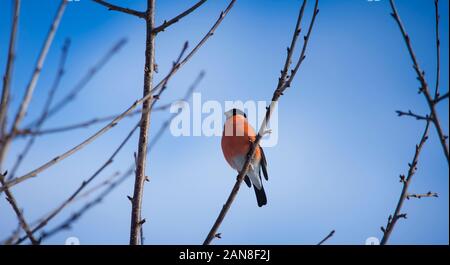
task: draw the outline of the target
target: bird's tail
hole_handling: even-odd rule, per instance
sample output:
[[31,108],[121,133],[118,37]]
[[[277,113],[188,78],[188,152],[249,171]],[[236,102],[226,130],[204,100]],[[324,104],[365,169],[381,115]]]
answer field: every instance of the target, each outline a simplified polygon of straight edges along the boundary
[[263,186],[261,186],[261,189],[257,189],[255,185],[253,185],[255,191],[257,202],[259,207],[263,207],[262,206],[267,204],[267,199],[266,194],[264,190]]

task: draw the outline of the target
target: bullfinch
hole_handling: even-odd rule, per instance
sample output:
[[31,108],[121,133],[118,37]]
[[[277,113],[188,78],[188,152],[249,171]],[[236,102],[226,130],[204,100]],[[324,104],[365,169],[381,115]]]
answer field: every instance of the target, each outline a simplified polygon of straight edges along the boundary
[[[224,113],[226,117],[221,143],[222,150],[225,158],[229,165],[234,169],[240,172],[247,159],[247,154],[251,146],[251,143],[255,140],[256,136],[255,130],[252,127],[247,120],[246,114],[241,110],[234,108]],[[249,188],[253,185],[255,192],[258,206],[260,207],[267,204],[267,199],[262,182],[261,173],[263,174],[265,179],[268,180],[267,163],[262,147],[258,146],[255,151],[254,156],[250,163],[250,165],[244,180]]]

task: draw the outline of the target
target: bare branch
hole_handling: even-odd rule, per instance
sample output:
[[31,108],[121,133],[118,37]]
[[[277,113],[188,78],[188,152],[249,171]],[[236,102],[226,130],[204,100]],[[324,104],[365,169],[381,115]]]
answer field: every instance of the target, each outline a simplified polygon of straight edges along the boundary
[[[288,81],[282,80],[279,82],[272,98],[272,102],[269,108],[267,108],[266,114],[255,140],[252,142],[251,147],[247,155],[246,162],[238,175],[237,180],[228,198],[206,238],[203,244],[207,245],[211,243],[217,233],[217,231],[226,215],[238,192],[241,184],[249,168],[250,162],[254,155],[257,147],[259,147],[259,143],[264,133],[265,132],[273,110],[279,98],[283,93],[284,90],[288,87],[287,84],[292,80],[292,76],[295,76],[296,71],[291,73],[291,77]],[[309,35],[312,29],[316,16],[318,13],[318,0],[316,0],[312,17],[307,35],[304,39],[303,50],[305,50],[309,39]],[[293,35],[293,39],[297,38],[300,32],[299,28],[295,28]],[[303,51],[296,68],[297,69],[304,57],[304,53]],[[300,8],[298,20],[302,20],[302,12]],[[290,51],[285,59],[288,61],[290,60]],[[293,49],[295,47],[290,47],[289,50]],[[301,21],[296,24],[301,25]],[[306,0],[302,4],[305,5]],[[290,42],[295,44],[295,41]],[[282,70],[282,77],[284,76]]]
[[[118,179],[108,185],[106,189],[102,192],[95,198],[87,203],[60,224],[53,228],[47,231],[43,231],[39,239],[41,242],[51,236],[63,230],[70,229],[72,224],[78,220],[83,214],[96,205],[102,202],[106,196],[110,194],[114,189],[125,181],[128,177],[132,176],[134,170],[134,166],[126,172]],[[21,242],[21,241],[15,243],[17,244]]]
[[165,30],[168,27],[177,22],[184,17],[188,15],[194,11],[199,7],[204,4],[207,0],[201,0],[188,9],[175,17],[167,21],[168,20],[164,20],[163,24],[153,29],[153,33],[157,34],[158,33]]
[[[7,197],[7,201],[9,202],[13,209],[16,214],[17,217],[22,228],[25,232],[28,238],[29,238],[33,245],[38,245],[39,241],[34,238],[32,233],[23,215],[22,211],[18,206],[17,202],[14,197],[13,195],[8,188],[4,188],[6,189],[4,191]],[[0,172],[0,183],[1,183],[3,187],[5,183],[4,178],[6,174],[7,173],[1,174]]]
[[[113,120],[113,119],[120,114],[113,114],[115,115],[110,115],[102,117],[92,119],[74,124],[51,128],[39,130],[33,130],[27,129],[17,131],[17,136],[39,136],[49,134],[65,132],[83,128],[87,128],[93,125]],[[153,107],[152,112],[161,111],[167,110],[173,103],[168,103],[154,108]],[[143,112],[141,109],[130,112],[126,117],[132,117]]]
[[440,72],[440,46],[439,27],[439,22],[440,18],[439,13],[439,0],[435,0],[434,2],[435,6],[435,22],[436,28],[435,26],[436,38],[436,73],[435,94],[434,98],[437,99],[439,94],[439,90]]
[[314,11],[311,22],[309,26],[307,34],[304,37],[304,44],[299,58],[297,63],[295,67],[291,72],[289,77],[285,84],[283,89],[279,89],[281,94],[288,86],[289,88],[291,84],[304,59],[306,58],[306,50],[308,43],[312,30],[316,17],[319,13],[319,9],[317,8],[318,4],[318,1],[316,1],[316,5],[315,6]]
[[[21,229],[22,229],[20,223],[20,221],[17,227],[13,232],[11,236],[4,240],[0,243],[2,245],[11,245],[17,240],[20,235]],[[27,238],[26,236],[25,238]]]
[[[147,21],[146,57],[144,83],[144,97],[150,95],[150,100],[143,103],[143,113],[141,119],[141,127],[138,147],[137,164],[134,191],[132,203],[132,210],[130,234],[130,244],[136,245],[139,244],[139,232],[142,219],[141,216],[141,207],[144,183],[146,178],[145,172],[146,160],[146,155],[149,121],[150,119],[149,114],[143,114],[147,111],[148,105],[152,105],[153,93],[156,90],[158,86],[152,88],[152,76],[154,65],[154,39],[155,35],[153,34],[154,24],[154,0],[148,0]],[[181,60],[182,56],[180,56],[179,61],[174,64],[170,74],[160,82],[162,91],[164,89],[169,78],[197,52],[200,47],[209,39],[231,9],[236,0],[232,0],[224,11],[220,15],[218,19],[211,29],[185,58]]]
[[407,194],[406,198],[409,200],[411,198],[417,198],[419,199],[425,197],[436,197],[437,199],[438,195],[438,194],[434,192],[429,191],[429,192],[422,194]]
[[[8,188],[35,176],[50,167],[70,156],[83,148],[112,128],[125,117],[129,115],[134,109],[145,101],[152,97],[151,93],[136,101],[127,109],[98,131],[79,144],[60,155],[55,157],[51,160],[24,175],[11,180],[5,183]],[[189,60],[206,42],[209,39],[231,9],[236,0],[231,0],[225,11],[223,11],[213,26],[187,56],[176,65],[171,70],[151,91],[156,91],[162,87],[182,66],[186,64]],[[0,188],[0,192],[4,191],[4,186]]]
[[[152,91],[153,83],[153,78],[155,63],[155,34],[153,34],[155,11],[155,0],[147,0],[146,23],[145,61],[144,68],[144,74],[143,97],[151,96],[143,102],[142,111],[140,122],[140,128],[138,144],[138,154],[136,160],[136,165],[134,189],[134,193],[132,203],[131,217],[130,234],[130,245],[137,245],[142,242],[139,237],[139,232],[143,223],[141,216],[141,208],[144,185],[146,177],[145,173],[147,156],[148,134],[150,122],[150,107],[153,101],[153,95]],[[181,52],[184,53],[185,49]]]
[[317,245],[321,245],[334,235],[335,231],[336,230],[332,230],[325,238],[320,241]]
[[[69,46],[70,48],[70,40],[67,38],[63,46],[60,60],[56,76],[45,103],[40,117],[37,122],[35,129],[39,130],[42,125],[45,121],[50,107],[53,101],[54,95],[59,87],[60,83],[65,72],[65,65],[67,57]],[[35,141],[35,137],[38,135],[32,135],[19,155],[13,166],[10,174],[7,179],[12,179],[15,175],[23,160],[31,149]],[[19,134],[18,132],[15,133]]]
[[398,13],[393,0],[390,0],[390,4],[392,9],[392,16],[397,23],[399,27],[408,50],[410,56],[413,63],[413,67],[418,77],[418,79],[421,85],[419,92],[423,94],[428,104],[431,114],[430,116],[439,136],[440,141],[445,155],[448,163],[450,163],[449,156],[449,150],[446,142],[448,137],[445,135],[439,120],[437,112],[435,106],[435,99],[431,95],[429,87],[425,79],[425,74],[420,67],[412,46],[409,35],[407,33]]
[[0,151],[0,168],[1,170],[1,165],[8,150],[15,132],[18,128],[20,123],[25,116],[30,102],[32,98],[35,87],[40,76],[41,71],[48,52],[53,40],[54,36],[64,13],[65,8],[67,4],[67,0],[62,0],[59,6],[55,17],[52,23],[39,55],[37,62],[30,81],[27,86],[25,94],[15,118],[9,136],[5,139],[2,147]]
[[92,0],[95,2],[108,8],[108,10],[116,11],[121,12],[138,17],[144,19],[145,19],[145,12],[142,12],[127,8],[126,8],[111,4],[105,1],[101,0]]
[[[152,96],[147,104],[149,106],[143,105],[142,115],[140,122],[140,133],[138,149],[138,153],[136,159],[135,184],[132,202],[131,228],[130,229],[130,244],[135,245],[142,244],[142,226],[144,223],[141,215],[142,199],[144,188],[144,184],[147,177],[145,173],[145,169],[148,144],[148,129],[150,121],[149,115],[151,110],[155,103],[160,97],[167,87],[168,79],[166,79],[163,84],[157,95]],[[172,69],[173,69],[179,64],[185,53],[188,47],[188,42],[185,43],[177,59],[173,64]],[[144,87],[144,95],[151,94],[151,76],[150,78]],[[154,56],[154,47],[150,50],[151,54],[146,54],[146,58],[149,56],[153,58],[145,64],[149,67],[153,64]],[[149,3],[149,10],[153,10],[154,2]],[[152,38],[151,42],[154,44],[154,40]]]
[[13,133],[17,129],[20,123],[24,117],[26,113],[34,91],[34,89],[40,76],[41,71],[48,52],[51,45],[56,32],[67,4],[67,0],[62,0],[48,34],[43,47],[41,51],[34,71],[31,79],[26,89],[26,92],[21,104],[13,125]]
[[427,115],[424,116],[413,113],[410,109],[408,112],[406,112],[398,110],[396,112],[399,117],[403,116],[407,116],[412,117],[418,120],[431,120],[429,116]]
[[[76,97],[96,75],[109,61],[114,55],[118,53],[123,46],[127,43],[127,38],[122,38],[113,45],[108,51],[95,65],[91,67],[72,89],[71,89],[69,93],[57,102],[47,112],[45,120],[51,117],[68,105],[73,101]],[[38,121],[35,121],[25,128],[34,128]]]
[[18,25],[20,10],[20,6],[21,0],[14,0],[14,7],[12,25],[8,52],[8,56],[6,66],[5,74],[3,78],[3,86],[1,102],[0,111],[0,139],[4,138],[6,127],[6,118],[8,109],[10,93],[10,87],[11,79],[15,57],[15,47]]
[[382,227],[383,237],[380,243],[382,245],[386,244],[393,230],[398,219],[402,218],[406,218],[406,214],[400,214],[404,202],[408,195],[407,191],[413,177],[417,169],[417,165],[419,160],[420,154],[426,141],[427,141],[428,137],[430,121],[427,120],[424,132],[418,145],[416,145],[415,150],[414,156],[411,163],[408,164],[409,168],[406,178],[403,176],[400,177],[403,187],[395,210],[393,214],[388,219],[387,223],[386,228]]
[[[38,130],[27,130],[29,129],[19,131],[18,134],[22,136],[25,136],[29,135],[34,136],[40,136],[42,135],[58,133],[70,131],[83,128],[87,128],[95,124],[96,124],[113,120],[113,119],[119,115],[120,114],[114,114],[116,115],[111,115],[104,117],[98,118],[94,118],[90,120],[82,122],[64,126],[46,129]],[[142,110],[138,109],[140,110],[133,111],[129,113],[126,117],[131,117],[142,112]]]
[[436,94],[438,95],[435,100],[435,104],[439,103],[441,101],[449,98],[449,92],[446,92],[445,94],[441,96],[442,95]]
[[11,180],[6,182],[4,186],[0,188],[1,193],[6,187],[10,187],[16,185],[21,182],[33,177],[59,162],[70,156],[89,144],[113,127],[122,119],[129,113],[138,105],[142,103],[142,99],[137,101],[124,112],[104,127],[85,140],[81,143],[62,154],[54,158],[46,163],[24,175]]
[[[171,121],[179,114],[177,113],[173,113],[170,117],[170,118],[165,121],[160,128],[151,141],[148,146],[148,149],[152,149],[154,146],[158,141],[165,131],[169,126]],[[191,95],[205,75],[205,74],[202,70],[194,82],[187,91],[185,95],[181,100],[182,101],[187,101],[187,100]]]
[[83,181],[79,187],[69,196],[69,198],[64,201],[46,217],[41,220],[39,224],[35,226],[31,232],[34,233],[42,228],[59,213],[76,198],[85,187],[90,183],[107,167],[111,164],[116,156],[121,150],[125,145],[137,129],[140,126],[138,122],[133,128],[127,135],[126,137],[119,145],[114,151],[110,157],[87,179]]
[[[130,166],[120,178],[113,182],[110,181],[110,179],[104,182],[108,187],[97,197],[83,207],[60,225],[48,232],[44,232],[40,240],[48,237],[56,233],[65,229],[70,228],[71,224],[80,218],[82,214],[95,205],[101,202],[114,188],[122,183],[126,179],[131,176],[134,171],[135,167],[135,161]],[[152,139],[148,146],[147,152],[151,151],[157,143],[170,124],[170,122],[179,114],[174,113],[166,120]],[[192,94],[204,76],[204,72],[201,72],[197,78],[187,91],[185,95],[181,100],[186,101]],[[78,195],[75,200],[84,196],[91,193],[97,188],[93,187],[92,189],[87,191],[83,194]],[[27,237],[23,237],[15,244],[20,244]],[[133,198],[129,197],[130,201]],[[102,184],[97,185],[100,187]]]

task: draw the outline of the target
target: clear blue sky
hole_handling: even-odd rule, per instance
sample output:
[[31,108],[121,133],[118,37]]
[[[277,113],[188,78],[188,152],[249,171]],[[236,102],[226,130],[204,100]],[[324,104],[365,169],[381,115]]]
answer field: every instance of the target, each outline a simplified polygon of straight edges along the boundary
[[[214,244],[316,244],[333,228],[337,231],[329,244],[363,244],[369,236],[382,237],[381,228],[395,208],[401,189],[398,176],[405,173],[423,129],[423,123],[411,119],[396,117],[395,110],[412,110],[425,114],[427,109],[423,96],[417,94],[418,84],[398,28],[391,16],[388,1],[370,2],[363,0],[330,1],[323,0],[304,63],[292,86],[281,99],[279,106],[279,145],[266,149],[270,178],[265,185],[269,205],[257,208],[253,191],[243,187],[220,229],[223,237]],[[142,94],[145,28],[143,21],[120,13],[112,12],[88,0],[69,3],[46,62],[25,124],[38,115],[56,71],[61,47],[68,36],[72,39],[67,71],[57,98],[62,97],[119,38],[128,37],[128,43],[95,78],[71,105],[47,123],[47,129],[122,111]],[[199,72],[204,69],[207,74],[199,87],[203,100],[269,100],[277,82],[301,1],[239,0],[211,39],[173,79],[161,104],[180,98]],[[145,244],[200,244],[208,232],[234,184],[236,174],[226,163],[222,155],[219,137],[174,137],[166,133],[148,158],[148,174],[151,180],[146,184],[143,208]],[[399,221],[389,242],[393,244],[449,244],[449,188],[448,167],[433,127],[410,190],[419,193],[435,191],[440,197],[406,201],[404,209],[409,219]],[[91,145],[35,178],[15,187],[13,191],[24,210],[27,220],[35,220],[61,202],[103,163],[136,122],[134,118],[125,120]],[[90,211],[68,231],[57,234],[44,243],[62,245],[68,236],[77,236],[83,244],[128,244],[131,205],[126,196],[131,195],[134,181],[130,178],[94,209]],[[12,85],[13,107],[15,112],[58,4],[56,0],[23,0],[17,45],[17,58]],[[209,1],[192,15],[159,35],[156,42],[156,58],[159,68],[158,81],[165,75],[186,39],[193,46],[208,30],[228,1]],[[434,84],[435,59],[434,10],[433,0],[398,0],[397,6],[413,42],[416,52],[430,84]],[[90,128],[40,137],[19,173],[26,173],[83,140],[102,126],[98,125]],[[441,1],[441,91],[448,91],[448,24],[448,1]],[[0,73],[4,74],[11,19],[11,1],[2,0],[0,11]],[[117,170],[124,171],[132,161],[137,145],[137,134],[132,139],[109,168],[95,181],[100,182]],[[161,1],[157,2],[156,17],[157,24],[181,12],[196,1]],[[6,238],[16,227],[16,217],[3,197],[0,203],[0,238]],[[68,207],[48,227],[58,224],[84,203],[86,198]],[[159,112],[152,115],[151,136],[170,114]],[[448,133],[448,100],[438,107],[444,127]],[[111,2],[138,9],[145,8],[145,0],[121,1]],[[21,140],[13,145],[6,165],[10,167],[23,144]],[[309,21],[314,1],[309,1],[305,21]]]

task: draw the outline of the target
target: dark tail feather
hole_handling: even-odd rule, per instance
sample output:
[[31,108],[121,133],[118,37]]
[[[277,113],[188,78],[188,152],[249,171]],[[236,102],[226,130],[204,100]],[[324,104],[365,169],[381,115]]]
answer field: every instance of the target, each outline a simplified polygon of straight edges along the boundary
[[246,184],[250,189],[251,187],[251,182],[248,176],[246,175],[244,178],[244,180]]
[[267,204],[267,198],[263,187],[261,187],[261,190],[258,190],[254,184],[253,186],[255,191],[257,202],[259,207],[263,207],[262,206]]

